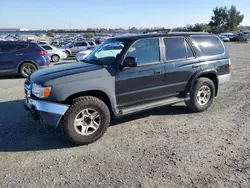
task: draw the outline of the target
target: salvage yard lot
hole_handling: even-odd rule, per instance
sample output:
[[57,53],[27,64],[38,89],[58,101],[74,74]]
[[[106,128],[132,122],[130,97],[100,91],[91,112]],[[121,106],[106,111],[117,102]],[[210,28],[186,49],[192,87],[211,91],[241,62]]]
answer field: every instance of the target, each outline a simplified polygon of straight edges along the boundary
[[211,108],[205,112],[196,114],[191,112],[182,104],[141,113],[118,120],[113,121],[112,125],[102,139],[88,146],[72,147],[59,130],[52,127],[43,126],[27,117],[23,104],[24,93],[23,88],[24,79],[12,78],[0,78],[0,187],[123,187],[245,187],[250,188],[250,65],[250,44],[242,43],[228,43],[227,45],[232,61],[233,72],[231,82],[220,88],[219,94]]

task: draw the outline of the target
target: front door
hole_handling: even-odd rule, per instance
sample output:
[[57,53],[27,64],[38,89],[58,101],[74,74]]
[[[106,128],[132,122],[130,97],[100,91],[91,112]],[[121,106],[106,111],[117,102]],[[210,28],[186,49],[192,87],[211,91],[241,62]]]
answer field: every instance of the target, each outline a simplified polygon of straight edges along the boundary
[[135,42],[130,48],[127,53],[125,57],[133,57],[137,59],[137,67],[125,67],[122,71],[118,71],[115,78],[116,96],[118,107],[121,107],[144,102],[156,99],[163,97],[166,93],[164,75],[165,77],[165,65],[162,61],[162,54],[160,53],[159,42],[159,38],[154,38],[150,39],[142,39]]

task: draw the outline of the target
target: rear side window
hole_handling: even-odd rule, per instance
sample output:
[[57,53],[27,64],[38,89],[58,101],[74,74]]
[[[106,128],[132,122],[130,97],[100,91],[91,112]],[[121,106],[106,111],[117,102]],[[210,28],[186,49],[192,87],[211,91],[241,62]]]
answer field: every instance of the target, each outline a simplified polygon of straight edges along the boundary
[[14,44],[0,44],[0,53],[12,52],[16,50],[17,50],[17,46]]
[[220,39],[215,36],[192,36],[192,37],[205,56],[211,56],[216,55],[223,54],[225,50],[224,47],[221,42]]
[[92,42],[88,42],[90,46],[94,46],[94,43]]
[[168,61],[174,60],[183,59],[194,57],[192,50],[190,46],[186,41],[184,38],[178,37],[180,38],[164,38],[164,41],[166,49],[166,56]]
[[17,47],[20,51],[20,49],[24,49],[30,46],[27,44],[17,44]]
[[76,46],[87,46],[87,43],[85,42],[79,42],[79,44],[78,42]]
[[46,50],[51,50],[53,49],[49,46],[41,46]]

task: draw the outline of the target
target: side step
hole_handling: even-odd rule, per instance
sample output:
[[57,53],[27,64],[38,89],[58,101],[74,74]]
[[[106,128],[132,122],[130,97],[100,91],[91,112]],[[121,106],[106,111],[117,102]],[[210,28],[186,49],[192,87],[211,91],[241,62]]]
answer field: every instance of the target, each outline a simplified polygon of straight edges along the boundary
[[178,103],[182,102],[186,99],[182,98],[172,97],[174,98],[165,99],[158,101],[146,103],[138,105],[134,105],[127,107],[122,108],[120,114],[122,116],[131,114],[142,111],[155,108],[164,106]]

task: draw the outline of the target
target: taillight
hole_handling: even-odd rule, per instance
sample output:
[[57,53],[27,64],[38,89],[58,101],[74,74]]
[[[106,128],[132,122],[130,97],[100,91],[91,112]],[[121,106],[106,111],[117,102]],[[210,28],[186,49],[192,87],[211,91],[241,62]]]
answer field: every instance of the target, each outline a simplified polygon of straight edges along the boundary
[[65,53],[67,51],[63,50],[61,51]]
[[229,59],[228,70],[230,72],[232,68],[231,61],[231,59]]
[[45,56],[47,53],[44,51],[38,51],[37,54],[43,56]]

